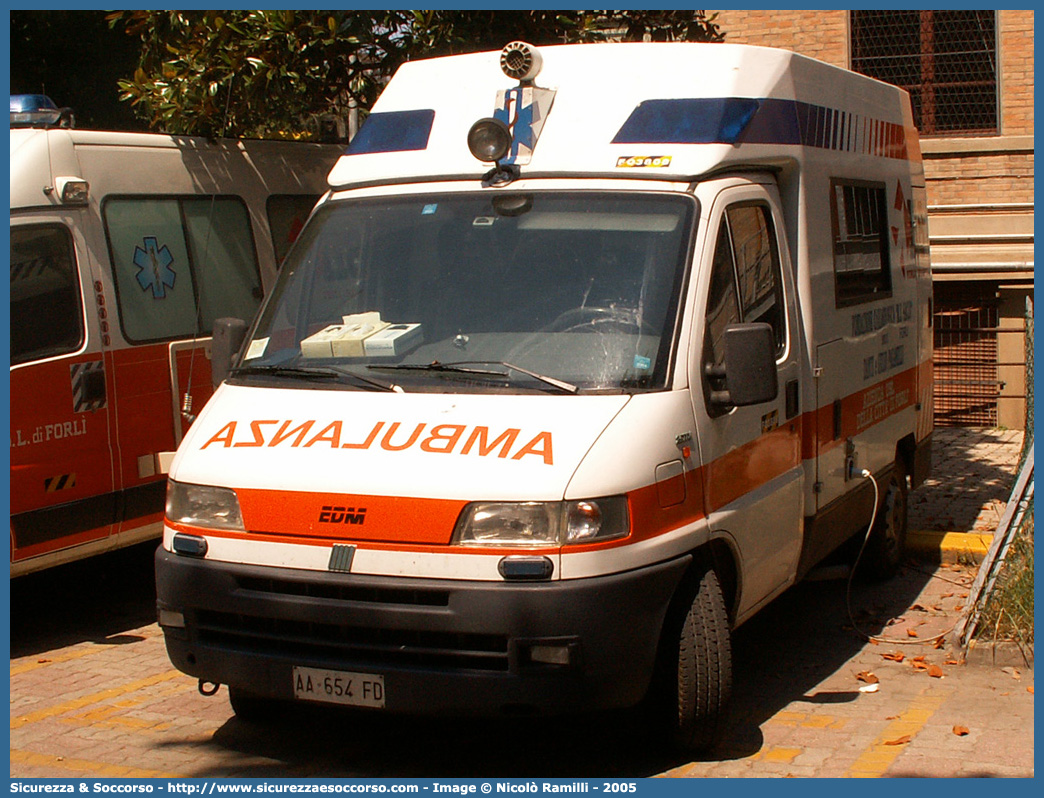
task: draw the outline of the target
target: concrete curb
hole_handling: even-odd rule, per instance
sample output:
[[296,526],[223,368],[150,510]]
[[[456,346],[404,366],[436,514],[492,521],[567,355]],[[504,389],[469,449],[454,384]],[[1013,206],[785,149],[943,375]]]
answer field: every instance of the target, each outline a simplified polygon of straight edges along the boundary
[[1034,659],[1032,651],[1025,651],[1017,643],[1010,641],[986,641],[974,638],[965,658],[966,664],[974,664],[996,666],[1012,666],[1033,671],[1034,667]]
[[937,562],[956,563],[980,563],[985,557],[993,538],[992,533],[952,532],[929,530],[910,530],[907,535],[907,549],[909,553]]

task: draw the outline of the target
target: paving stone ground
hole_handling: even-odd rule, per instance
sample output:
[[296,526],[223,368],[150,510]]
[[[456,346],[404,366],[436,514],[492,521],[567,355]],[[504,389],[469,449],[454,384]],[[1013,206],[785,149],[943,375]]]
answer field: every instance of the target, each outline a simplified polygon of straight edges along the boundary
[[[954,653],[937,644],[960,617],[977,566],[969,561],[940,562],[941,557],[911,558],[894,581],[872,584],[837,579],[799,584],[735,632],[735,705],[723,744],[698,760],[680,756],[638,731],[632,715],[479,723],[463,720],[412,720],[368,714],[293,713],[274,729],[251,726],[234,719],[224,690],[210,699],[197,693],[195,681],[171,669],[153,613],[150,546],[12,582],[10,776],[15,777],[451,777],[455,776],[870,777],[1034,776],[1034,672],[1024,665],[957,664]],[[911,525],[922,530],[990,534],[1004,508],[1021,444],[1021,433],[990,430],[936,430],[935,475],[911,496]]]

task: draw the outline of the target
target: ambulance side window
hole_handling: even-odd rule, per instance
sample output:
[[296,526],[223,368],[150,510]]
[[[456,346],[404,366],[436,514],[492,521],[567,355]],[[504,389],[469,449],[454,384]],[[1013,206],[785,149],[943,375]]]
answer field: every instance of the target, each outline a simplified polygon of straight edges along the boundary
[[[729,324],[765,322],[773,328],[778,356],[785,349],[786,333],[780,260],[769,210],[764,204],[736,204],[727,209],[721,220],[716,241],[709,286],[706,316],[703,367],[705,392],[725,389],[725,378],[707,375],[707,370],[724,365],[724,333]],[[708,401],[708,412],[715,416],[726,411],[721,408],[715,410]]]
[[887,207],[884,184],[850,180],[832,180],[830,201],[833,238],[836,307],[843,307],[888,298],[891,294],[891,280],[888,236]]
[[168,340],[210,333],[215,317],[228,316],[246,319],[253,318],[262,297],[261,280],[247,209],[238,197],[195,196],[191,197],[123,197],[106,199],[102,210],[114,272],[121,327],[129,342]]
[[740,317],[735,278],[735,270],[733,250],[727,222],[723,216],[719,229],[715,248],[709,288],[706,316],[706,330],[704,350],[704,365],[721,366],[724,361],[723,341],[725,328],[730,324],[739,323]]
[[727,212],[735,256],[737,273],[740,289],[743,322],[751,323],[756,322],[768,323],[774,330],[777,356],[783,353],[785,345],[785,321],[782,291],[780,263],[775,234],[767,207],[763,205],[743,205],[730,207]]
[[15,364],[77,351],[85,340],[79,278],[71,234],[63,225],[50,224],[11,227],[10,343],[11,363]]

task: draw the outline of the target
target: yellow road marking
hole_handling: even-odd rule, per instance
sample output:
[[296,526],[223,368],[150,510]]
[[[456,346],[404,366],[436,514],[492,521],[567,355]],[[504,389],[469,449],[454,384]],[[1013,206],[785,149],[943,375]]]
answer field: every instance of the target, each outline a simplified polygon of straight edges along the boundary
[[105,705],[61,719],[63,723],[113,728],[118,726],[127,727],[142,731],[163,731],[169,729],[171,724],[167,722],[141,719],[126,715],[116,714],[143,704],[144,700],[138,699],[119,702]]
[[110,778],[120,777],[125,778],[186,778],[182,774],[163,772],[97,762],[80,759],[60,757],[15,749],[10,750],[10,761],[12,765],[16,763],[36,767],[56,768],[79,774]]
[[11,720],[11,728],[14,729],[87,706],[121,696],[158,683],[182,676],[180,672],[172,669],[163,673],[157,674],[116,687],[78,698],[33,712],[26,715],[16,717]]
[[764,761],[773,762],[791,763],[795,757],[802,753],[804,749],[798,748],[774,747],[765,751],[763,757]]
[[909,737],[911,741],[944,702],[951,691],[935,690],[929,688],[912,702],[908,709],[888,725],[871,746],[858,757],[849,769],[847,776],[857,778],[870,778],[881,777],[901,754],[908,743],[893,744],[905,737]]
[[[15,676],[54,664],[66,662],[89,655],[112,649],[113,645],[104,643],[88,643],[83,647],[71,649],[61,653],[42,656],[35,659],[28,658],[23,662],[11,666],[10,675]],[[157,627],[150,627],[134,632],[146,640],[163,634]]]
[[105,650],[108,647],[95,644],[91,644],[86,648],[76,648],[61,654],[51,655],[17,665],[13,665],[10,670],[10,676],[14,676],[53,664],[70,661]]
[[788,727],[802,727],[820,729],[839,729],[845,726],[847,719],[828,715],[811,714],[793,711],[780,711],[767,721],[765,725],[776,725]]

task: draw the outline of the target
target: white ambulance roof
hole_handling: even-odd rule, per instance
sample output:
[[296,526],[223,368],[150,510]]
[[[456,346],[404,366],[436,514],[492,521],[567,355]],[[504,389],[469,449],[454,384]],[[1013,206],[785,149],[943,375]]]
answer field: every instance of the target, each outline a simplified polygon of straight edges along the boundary
[[[540,47],[543,67],[534,84],[557,93],[524,176],[590,175],[674,179],[697,176],[735,164],[777,163],[802,157],[802,147],[831,151],[841,156],[879,156],[921,160],[906,93],[895,87],[785,50],[741,45],[680,43],[610,43]],[[491,168],[471,156],[465,137],[476,120],[493,115],[498,92],[519,85],[499,69],[499,51],[410,62],[400,68],[375,105],[363,128],[329,176],[332,188],[371,183],[479,177]],[[669,156],[669,165],[634,167],[638,160]]]
[[298,142],[222,139],[215,142],[204,138],[158,134],[54,128],[50,129],[11,129],[10,167],[11,209],[26,208],[56,203],[54,196],[43,193],[45,188],[52,185],[54,176],[78,176],[91,182],[92,197],[112,193],[234,193],[262,188],[264,193],[317,193],[340,150],[337,146]]

